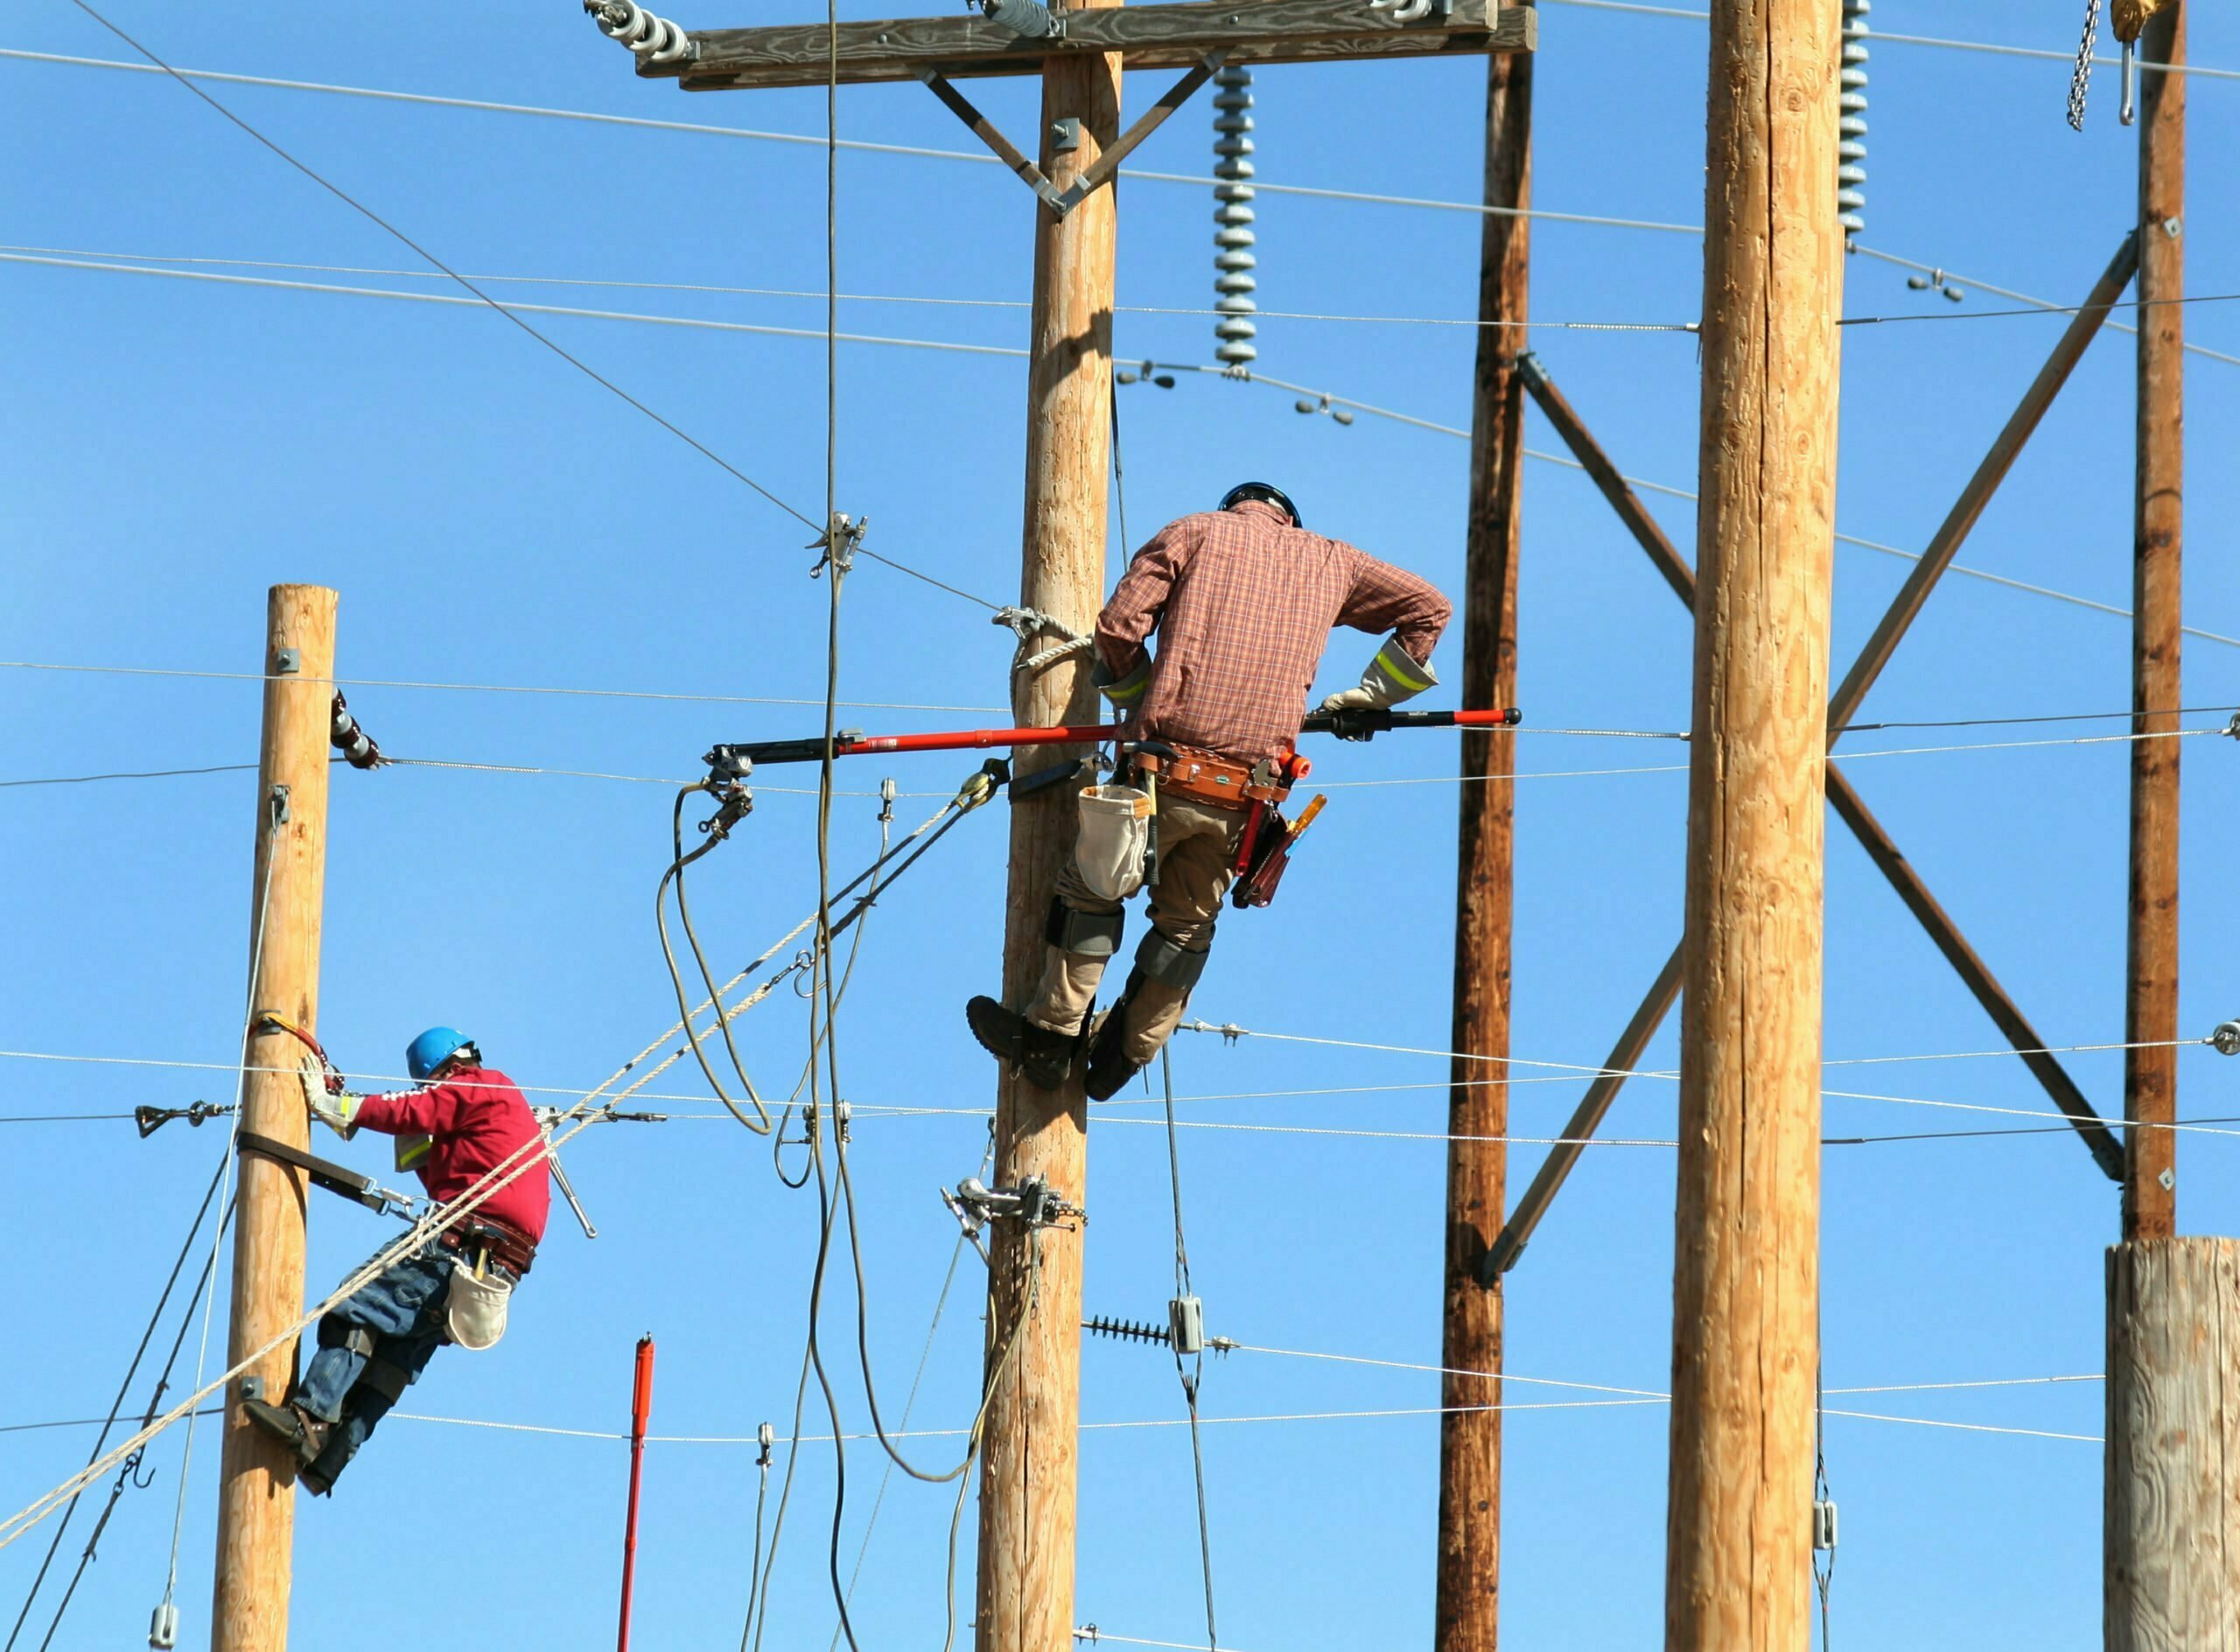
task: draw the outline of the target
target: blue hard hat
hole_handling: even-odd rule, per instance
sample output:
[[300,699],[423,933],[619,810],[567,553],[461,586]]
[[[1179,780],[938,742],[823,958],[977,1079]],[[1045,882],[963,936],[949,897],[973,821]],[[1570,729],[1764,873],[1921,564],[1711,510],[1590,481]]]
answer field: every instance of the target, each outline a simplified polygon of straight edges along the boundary
[[409,1074],[415,1081],[425,1081],[448,1059],[472,1042],[465,1034],[452,1027],[438,1026],[428,1029],[411,1040],[405,1050]]

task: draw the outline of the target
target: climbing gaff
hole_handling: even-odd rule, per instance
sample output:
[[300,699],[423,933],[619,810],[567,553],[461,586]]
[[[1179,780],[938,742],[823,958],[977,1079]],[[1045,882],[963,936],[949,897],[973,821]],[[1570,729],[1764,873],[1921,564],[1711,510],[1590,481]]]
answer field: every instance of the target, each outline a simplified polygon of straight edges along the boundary
[[[856,730],[838,731],[831,740],[831,755],[837,758],[875,752],[922,752],[1061,744],[1097,745],[1120,736],[1124,724],[1112,724],[1001,728],[874,736]],[[1516,727],[1522,723],[1522,712],[1512,707],[1447,711],[1363,710],[1313,713],[1304,718],[1302,732],[1363,739],[1377,732],[1417,729]],[[749,774],[754,764],[822,762],[827,742],[820,738],[718,745],[705,755],[712,776]]]

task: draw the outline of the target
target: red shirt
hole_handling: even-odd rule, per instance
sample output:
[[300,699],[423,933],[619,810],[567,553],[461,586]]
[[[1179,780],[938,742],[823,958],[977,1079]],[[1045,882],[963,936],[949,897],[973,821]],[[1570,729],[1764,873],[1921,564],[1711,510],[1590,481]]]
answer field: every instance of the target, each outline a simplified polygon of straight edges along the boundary
[[1230,510],[1190,515],[1169,524],[1139,551],[1098,618],[1096,645],[1116,677],[1135,668],[1154,628],[1159,642],[1142,703],[1131,720],[1136,737],[1170,739],[1246,764],[1292,750],[1305,713],[1306,696],[1334,626],[1396,634],[1400,647],[1419,663],[1428,662],[1451,614],[1451,604],[1426,581],[1345,543],[1297,528],[1274,506],[1250,500]]
[[[503,1074],[486,1067],[468,1069],[442,1082],[417,1089],[363,1097],[355,1117],[359,1126],[388,1135],[425,1134],[432,1138],[432,1148],[416,1171],[430,1197],[442,1203],[453,1200],[523,1145],[539,1141],[540,1129],[519,1088]],[[490,1196],[473,1214],[518,1230],[533,1243],[542,1242],[551,1200],[549,1160],[539,1159]]]

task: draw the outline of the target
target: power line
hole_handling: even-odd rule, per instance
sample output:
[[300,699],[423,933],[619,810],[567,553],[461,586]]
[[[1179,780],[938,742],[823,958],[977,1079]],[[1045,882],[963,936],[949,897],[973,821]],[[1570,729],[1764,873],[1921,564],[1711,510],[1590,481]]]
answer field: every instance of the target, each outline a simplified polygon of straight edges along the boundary
[[[0,262],[155,276],[246,286],[388,299],[398,302],[471,305],[475,301],[441,295],[219,274],[215,272],[83,261],[0,252]],[[1469,430],[1325,390],[1233,368],[1158,361],[1158,368],[1263,385],[1287,394],[1304,396],[1410,427],[1467,441]],[[513,308],[526,312],[782,337],[822,338],[816,330],[581,307],[517,304]],[[1024,359],[1028,352],[1018,347],[845,332],[840,340],[853,344]],[[2130,619],[2131,610],[1955,563],[1949,572],[2115,616]],[[992,612],[999,605],[862,546],[860,554]],[[1836,541],[1913,562],[1921,556],[1899,547],[1838,531]],[[1633,476],[1621,478],[1634,487],[1692,502],[1694,492]],[[1526,457],[1578,472],[1586,467],[1569,456],[1526,448]],[[2240,638],[2188,626],[2183,634],[2240,648]],[[794,704],[742,696],[640,696],[727,699],[749,703]]]
[[[2009,46],[2002,44],[1877,32],[1860,36],[1870,44],[1899,44],[1988,54],[2071,62],[2075,59],[2074,52]],[[1550,0],[1553,4],[1701,22],[1708,19],[1707,12],[1628,0]],[[2240,71],[2191,64],[2179,65],[2138,59],[2133,66],[2142,72],[2174,73],[2214,79],[2240,80]],[[2118,64],[2120,59],[2096,55],[2094,63]]]
[[[1854,242],[1846,247],[1848,252],[1936,276],[1950,277],[1953,282],[2048,311],[2062,308],[2054,301],[1976,278],[1946,266],[1925,263]],[[2184,347],[2188,353],[2240,366],[2240,356],[2188,342]],[[2116,331],[2136,334],[2136,326],[2110,318],[2104,324]]]
[[481,290],[416,241],[255,127],[101,13],[86,0],[70,0],[74,5],[260,145],[376,226],[472,294],[473,300],[496,312],[554,354],[666,430],[772,504],[815,529],[818,524],[696,439]]
[[[612,698],[704,704],[722,704],[804,707],[822,706],[822,698],[760,696],[706,693],[350,677],[312,679],[291,676],[286,682],[316,681],[337,687],[474,692],[512,695]],[[72,673],[140,676],[256,682],[281,680],[261,673],[98,664],[94,665],[0,660],[0,668]],[[1010,706],[914,703],[841,701],[844,708],[1005,714]]]

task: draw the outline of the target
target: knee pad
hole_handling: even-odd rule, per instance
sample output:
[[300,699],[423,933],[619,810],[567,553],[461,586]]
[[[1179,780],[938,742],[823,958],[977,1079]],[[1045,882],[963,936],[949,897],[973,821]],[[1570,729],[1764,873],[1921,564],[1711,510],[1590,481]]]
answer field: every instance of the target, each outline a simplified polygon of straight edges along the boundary
[[1101,914],[1076,910],[1054,897],[1046,923],[1045,940],[1062,950],[1087,957],[1109,958],[1116,953],[1124,928],[1124,912]]
[[1186,993],[1194,988],[1202,975],[1210,948],[1197,951],[1186,951],[1162,932],[1153,928],[1139,944],[1136,956],[1136,967],[1142,976]]

